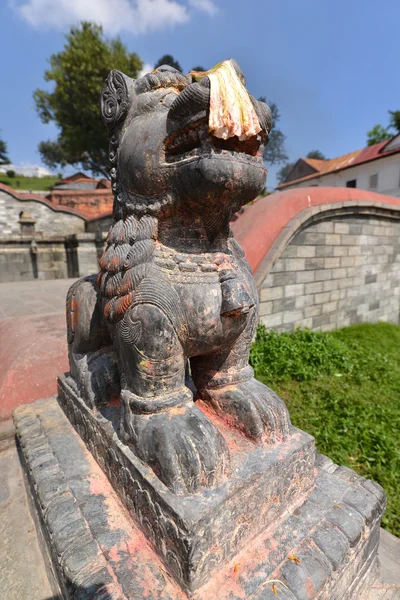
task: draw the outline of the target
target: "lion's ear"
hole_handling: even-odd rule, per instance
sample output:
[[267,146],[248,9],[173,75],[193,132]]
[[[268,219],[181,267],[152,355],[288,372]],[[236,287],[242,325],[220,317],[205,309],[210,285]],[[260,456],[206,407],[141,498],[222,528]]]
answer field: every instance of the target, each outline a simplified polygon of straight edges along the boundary
[[126,114],[131,104],[130,93],[133,84],[133,80],[128,77],[118,70],[112,70],[107,77],[106,81],[101,94],[101,111],[103,122],[111,132]]

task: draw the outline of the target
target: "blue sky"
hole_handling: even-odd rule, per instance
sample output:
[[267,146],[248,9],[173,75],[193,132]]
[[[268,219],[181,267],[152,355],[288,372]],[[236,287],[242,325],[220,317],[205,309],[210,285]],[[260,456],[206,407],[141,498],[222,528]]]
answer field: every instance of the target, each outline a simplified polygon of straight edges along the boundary
[[[313,0],[90,0],[0,0],[0,50],[2,58],[0,86],[0,135],[7,142],[10,157],[15,164],[41,164],[37,146],[41,140],[56,137],[56,127],[41,123],[35,111],[32,93],[37,87],[46,87],[43,78],[49,56],[63,48],[65,33],[71,24],[90,18],[102,23],[108,36],[119,34],[129,50],[137,52],[146,64],[152,65],[164,53],[172,54],[186,71],[199,64],[207,68],[229,57],[236,58],[246,76],[248,89],[256,96],[264,95],[278,104],[281,115],[280,127],[287,137],[286,146],[289,158],[293,160],[313,149],[320,149],[330,158],[364,147],[367,130],[377,123],[387,124],[389,109],[400,109],[399,47],[397,26],[400,21],[400,2],[396,0],[337,0],[333,2]],[[274,185],[276,169],[271,168],[268,186]]]

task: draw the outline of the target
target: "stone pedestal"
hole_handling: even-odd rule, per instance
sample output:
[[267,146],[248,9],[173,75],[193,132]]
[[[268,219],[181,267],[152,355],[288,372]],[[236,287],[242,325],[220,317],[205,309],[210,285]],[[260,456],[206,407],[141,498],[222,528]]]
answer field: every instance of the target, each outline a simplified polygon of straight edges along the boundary
[[370,586],[376,575],[380,520],[385,509],[385,495],[379,486],[319,455],[316,460],[313,438],[297,430],[289,441],[269,449],[256,446],[228,428],[214,416],[209,415],[228,441],[232,456],[231,474],[219,487],[190,496],[176,496],[170,492],[118,437],[119,405],[108,407],[100,413],[89,410],[77,394],[72,378],[62,376],[59,381],[59,401],[71,423],[67,419],[55,399],[42,400],[14,411],[14,419],[32,494],[65,597],[127,599],[157,598],[166,599],[225,600],[282,598],[296,600],[308,598],[337,600],[362,598],[363,590]]

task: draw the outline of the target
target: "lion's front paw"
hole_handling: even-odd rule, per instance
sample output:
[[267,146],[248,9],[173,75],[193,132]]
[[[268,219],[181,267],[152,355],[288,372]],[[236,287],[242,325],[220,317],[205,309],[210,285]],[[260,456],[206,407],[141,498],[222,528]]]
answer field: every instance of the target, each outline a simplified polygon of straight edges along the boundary
[[167,487],[177,494],[192,494],[203,488],[213,487],[220,481],[229,464],[229,453],[224,439],[207,417],[191,401],[182,406],[173,408],[154,414],[131,415],[131,441],[134,445],[138,456],[148,464]]
[[219,388],[199,390],[199,397],[211,405],[217,413],[227,420],[232,425],[241,431],[248,437],[256,441],[264,441],[271,444],[285,440],[290,433],[291,429],[290,417],[286,406],[281,398],[269,388],[254,378],[234,385],[229,385]]

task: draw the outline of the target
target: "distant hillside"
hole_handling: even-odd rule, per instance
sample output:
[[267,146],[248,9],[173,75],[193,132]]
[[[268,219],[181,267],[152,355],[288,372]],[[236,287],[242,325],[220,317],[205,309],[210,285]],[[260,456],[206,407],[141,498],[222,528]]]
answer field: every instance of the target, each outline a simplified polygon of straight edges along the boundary
[[59,180],[59,176],[43,177],[28,177],[20,175],[16,175],[15,177],[9,177],[4,174],[0,174],[0,182],[16,190],[23,190],[25,191],[32,190],[32,192],[37,191],[49,191],[55,183],[55,182]]

